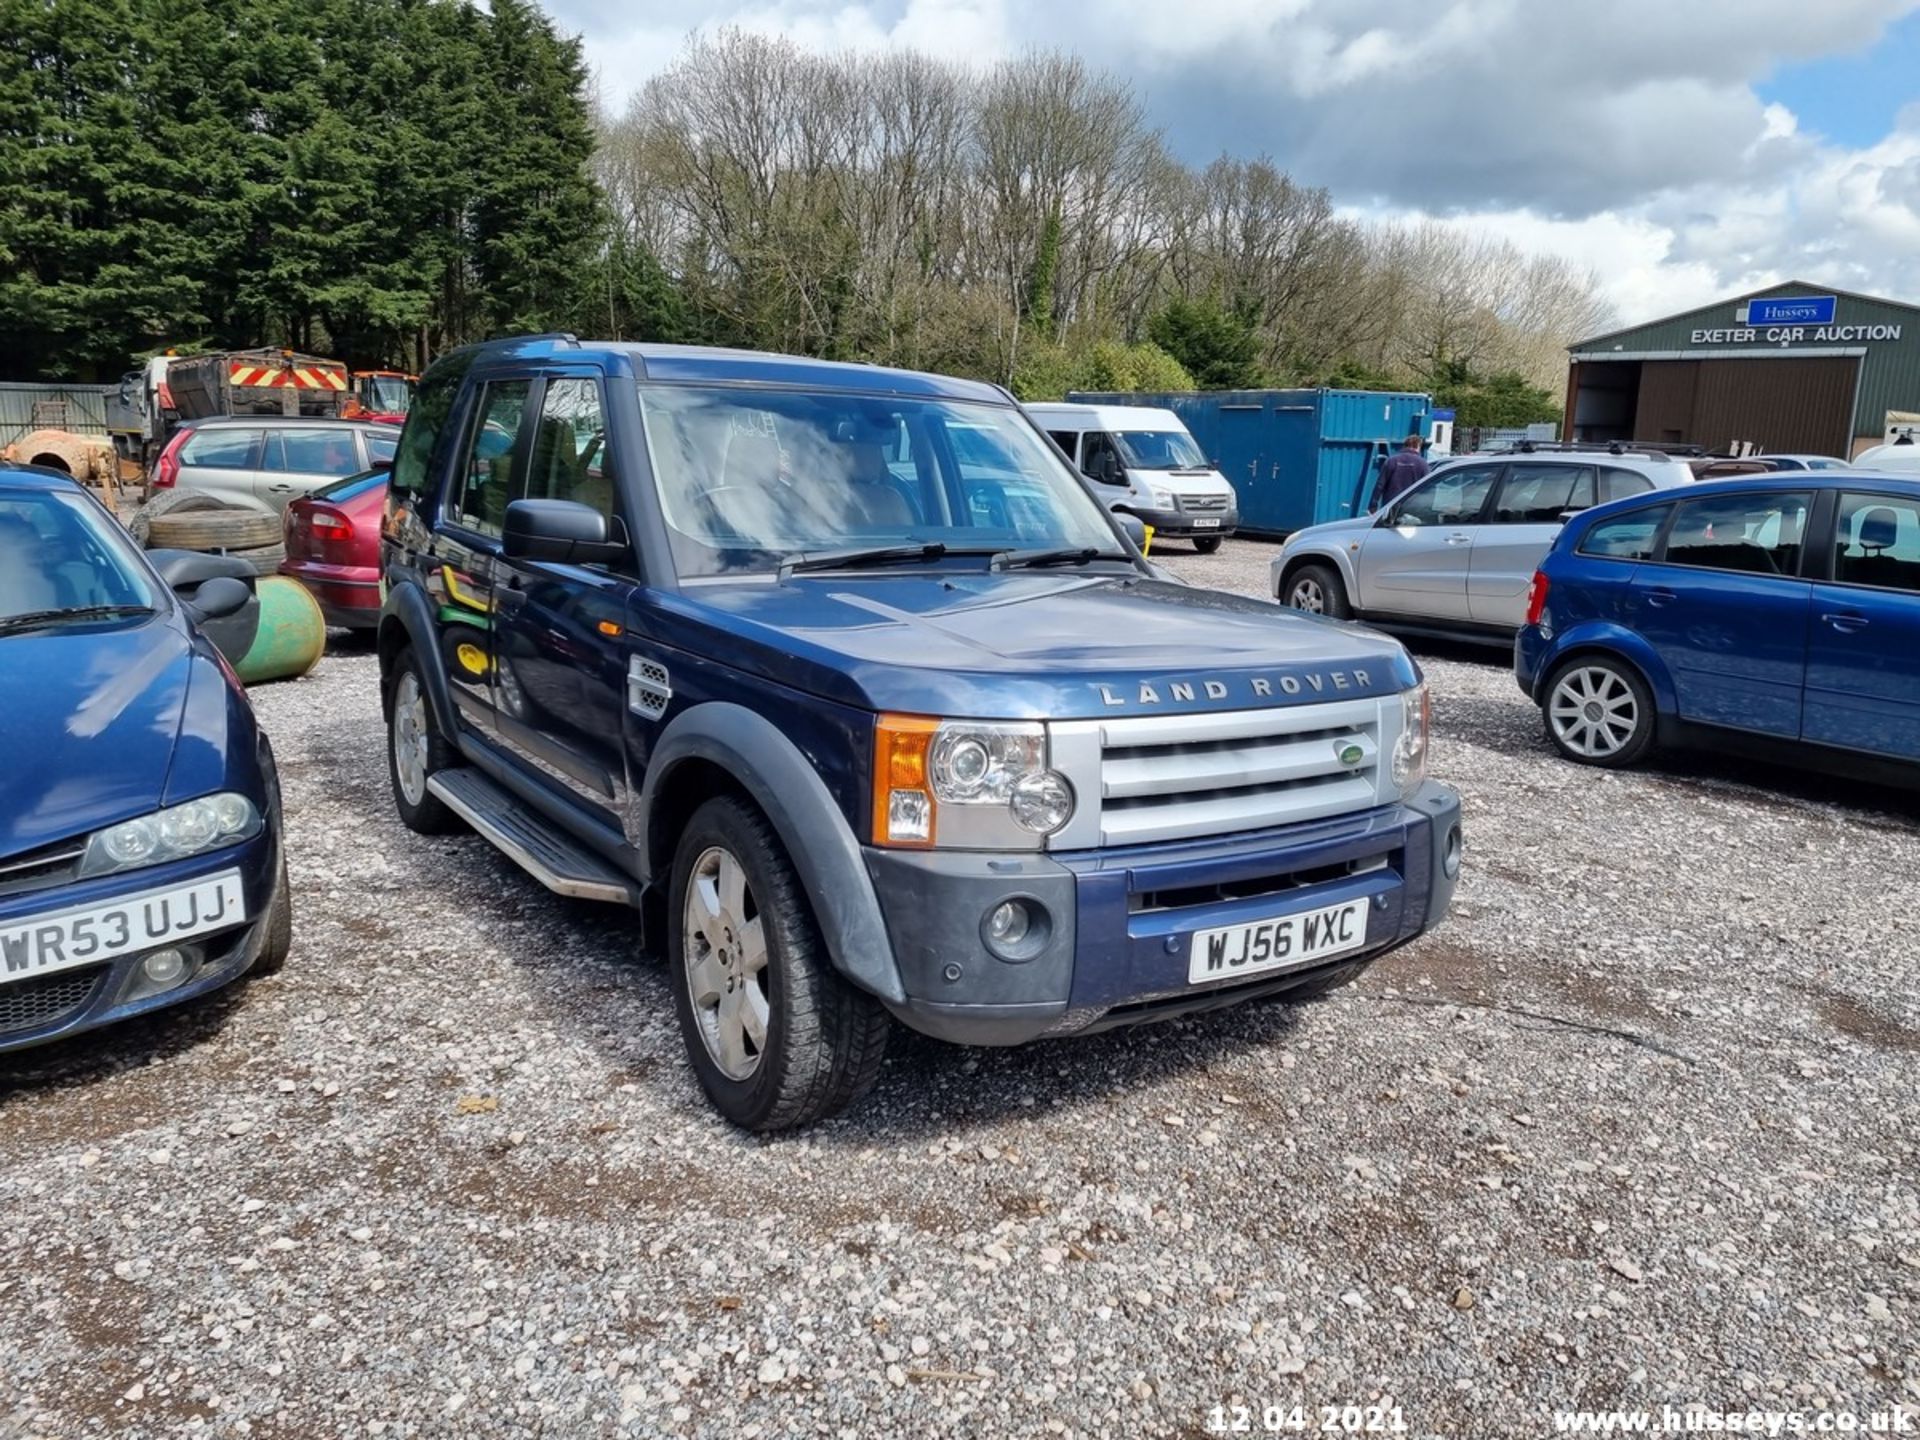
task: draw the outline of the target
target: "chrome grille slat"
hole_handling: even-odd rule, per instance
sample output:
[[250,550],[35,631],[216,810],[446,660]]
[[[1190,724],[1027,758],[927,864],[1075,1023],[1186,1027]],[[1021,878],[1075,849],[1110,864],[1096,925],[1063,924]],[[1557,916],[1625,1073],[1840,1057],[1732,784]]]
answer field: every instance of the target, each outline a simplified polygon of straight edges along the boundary
[[[1318,703],[1299,703],[1299,694],[1288,692],[1293,702],[1260,709],[1149,715],[1056,724],[1056,751],[1063,761],[1080,767],[1082,795],[1098,797],[1097,810],[1064,839],[1083,845],[1120,846],[1209,837],[1315,820],[1371,808],[1381,802],[1383,754],[1398,736],[1392,696],[1346,694]],[[1169,700],[1184,701],[1195,697],[1171,692]]]
[[[1363,732],[1316,732],[1315,736],[1269,744],[1236,745],[1228,748],[1187,749],[1179,747],[1153,747],[1153,754],[1109,751],[1102,769],[1103,793],[1108,800],[1184,793],[1188,791],[1238,789],[1371,770],[1377,756],[1374,739]],[[1342,762],[1337,741],[1350,738],[1364,752],[1358,765]]]

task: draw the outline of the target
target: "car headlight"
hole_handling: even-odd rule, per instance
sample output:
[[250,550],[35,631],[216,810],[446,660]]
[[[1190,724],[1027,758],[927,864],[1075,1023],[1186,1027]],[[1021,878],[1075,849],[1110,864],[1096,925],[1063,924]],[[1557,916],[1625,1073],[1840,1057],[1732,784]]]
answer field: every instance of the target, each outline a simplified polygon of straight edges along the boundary
[[1169,490],[1155,486],[1148,486],[1152,504],[1157,508],[1164,509],[1172,509],[1176,505],[1172,494]]
[[90,837],[78,871],[81,878],[165,863],[231,845],[254,836],[261,828],[261,815],[251,800],[237,793],[223,792],[174,806],[97,831]]
[[882,715],[877,722],[872,831],[873,842],[894,847],[923,848],[1036,849],[1071,818],[1075,802],[1069,781],[1049,767],[1046,727],[1037,722],[940,721],[921,717]]
[[1401,693],[1402,713],[1402,727],[1392,755],[1391,771],[1394,784],[1405,794],[1425,779],[1429,742],[1430,716],[1430,699],[1427,685],[1421,685]]

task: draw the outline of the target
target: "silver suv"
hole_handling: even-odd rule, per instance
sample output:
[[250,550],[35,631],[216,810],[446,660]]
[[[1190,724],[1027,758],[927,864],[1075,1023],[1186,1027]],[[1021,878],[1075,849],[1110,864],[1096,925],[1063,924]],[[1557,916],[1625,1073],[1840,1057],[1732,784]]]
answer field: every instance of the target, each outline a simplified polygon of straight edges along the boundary
[[1568,517],[1593,505],[1691,481],[1689,466],[1659,451],[1570,446],[1453,458],[1439,465],[1410,491],[1374,514],[1309,527],[1292,535],[1271,564],[1272,593],[1285,606],[1339,618],[1360,618],[1389,629],[1435,633],[1507,646],[1524,621],[1532,576]]
[[211,493],[238,507],[281,515],[291,501],[335,480],[392,462],[401,431],[395,424],[312,417],[230,416],[189,421],[173,438],[156,466],[156,484]]

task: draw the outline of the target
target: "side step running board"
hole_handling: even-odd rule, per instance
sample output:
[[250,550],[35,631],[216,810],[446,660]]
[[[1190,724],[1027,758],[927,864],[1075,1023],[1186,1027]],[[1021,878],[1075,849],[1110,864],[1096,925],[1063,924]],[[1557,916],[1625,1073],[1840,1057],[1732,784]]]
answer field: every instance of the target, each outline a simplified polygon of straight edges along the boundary
[[465,767],[439,771],[428,779],[428,790],[547,888],[561,895],[622,904],[636,904],[636,886],[610,865],[525,806],[476,768]]

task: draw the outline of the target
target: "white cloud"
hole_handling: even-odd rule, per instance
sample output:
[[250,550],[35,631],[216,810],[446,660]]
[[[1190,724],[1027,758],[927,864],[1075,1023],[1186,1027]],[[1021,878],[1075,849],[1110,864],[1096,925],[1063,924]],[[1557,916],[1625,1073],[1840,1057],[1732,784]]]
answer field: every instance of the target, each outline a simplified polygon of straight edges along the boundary
[[1018,5],[1006,0],[548,0],[558,21],[581,32],[613,107],[670,61],[690,30],[735,25],[823,50],[904,46],[982,64],[1033,46],[1065,48],[1130,81],[1175,148],[1190,160],[1263,153],[1359,212],[1495,230],[1525,248],[1565,255],[1592,268],[1625,321],[1685,308],[1749,286],[1796,276],[1891,295],[1920,295],[1920,104],[1878,145],[1843,150],[1805,132],[1791,109],[1762,101],[1755,89],[1780,65],[1862,49],[1919,0],[1619,0],[1603,5],[1558,5],[1529,0],[1113,0]]

